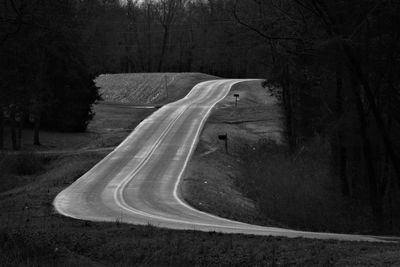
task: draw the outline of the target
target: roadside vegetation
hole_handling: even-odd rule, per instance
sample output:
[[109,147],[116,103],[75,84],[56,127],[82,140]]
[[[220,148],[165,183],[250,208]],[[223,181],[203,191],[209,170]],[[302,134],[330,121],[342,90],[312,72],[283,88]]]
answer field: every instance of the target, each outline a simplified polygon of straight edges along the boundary
[[22,152],[24,153],[12,154],[0,154],[0,193],[7,191],[30,182],[34,181],[35,176],[44,171],[46,164],[52,159],[45,157],[36,155],[35,153],[29,152]]
[[[309,265],[332,266],[365,265],[394,264],[400,260],[398,252],[400,248],[398,244],[383,244],[296,239],[221,234],[212,232],[206,233],[195,231],[179,231],[163,229],[150,225],[144,226],[127,225],[117,220],[113,223],[100,223],[77,220],[58,215],[53,210],[52,201],[58,193],[89,169],[105,155],[98,154],[68,155],[56,157],[46,166],[46,171],[36,173],[33,179],[13,189],[0,193],[0,262],[2,266],[266,266]],[[13,179],[10,175],[2,179]]]
[[[202,132],[198,146],[189,165],[181,187],[183,196],[186,201],[197,208],[220,216],[259,225],[274,226],[301,230],[357,234],[398,235],[400,231],[398,225],[399,211],[396,207],[399,199],[391,198],[392,206],[387,207],[390,212],[385,214],[385,224],[378,228],[371,209],[367,189],[361,185],[354,183],[354,189],[363,197],[357,198],[343,196],[340,182],[332,165],[332,147],[326,138],[318,136],[309,139],[293,152],[288,144],[280,139],[285,133],[283,125],[282,108],[280,103],[270,90],[261,86],[261,82],[254,82],[250,85],[240,84],[234,87],[227,98],[216,105]],[[220,134],[228,134],[228,152],[226,152],[224,142],[217,139]],[[234,94],[240,94],[240,100],[236,108]]]
[[[356,202],[351,199],[343,197],[340,191],[340,185],[333,175],[330,165],[330,148],[328,143],[318,137],[305,144],[296,154],[291,155],[287,147],[267,140],[261,140],[251,146],[243,147],[240,153],[243,160],[244,173],[235,180],[236,184],[248,197],[256,202],[260,212],[272,220],[282,223],[287,227],[302,230],[359,234],[398,235],[400,231],[397,224],[387,224],[384,229],[376,229],[373,217],[369,208],[369,203],[365,200]],[[398,221],[397,217],[391,218]]]

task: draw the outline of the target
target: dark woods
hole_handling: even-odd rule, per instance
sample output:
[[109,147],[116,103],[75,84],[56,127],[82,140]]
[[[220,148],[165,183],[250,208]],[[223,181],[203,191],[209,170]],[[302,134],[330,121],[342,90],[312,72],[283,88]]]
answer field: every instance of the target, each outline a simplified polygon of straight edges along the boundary
[[7,125],[11,128],[13,143],[18,147],[18,134],[24,122],[31,123],[37,131],[42,127],[64,130],[84,130],[92,115],[91,104],[99,97],[92,81],[94,75],[102,73],[171,71],[182,72],[203,72],[224,77],[264,77],[274,92],[282,97],[286,120],[287,139],[291,152],[297,154],[310,139],[317,135],[329,141],[332,160],[332,172],[339,182],[342,195],[351,201],[368,203],[377,228],[394,227],[399,219],[400,157],[399,153],[400,97],[400,46],[400,2],[392,0],[211,0],[197,1],[191,0],[125,1],[123,6],[114,0],[0,0],[0,44],[1,48],[0,99],[0,132]]
[[[236,18],[242,25],[262,38],[270,48],[269,62],[270,62],[269,82],[282,89],[281,94],[286,115],[287,137],[292,152],[298,151],[308,139],[317,134],[329,140],[331,148],[333,173],[340,181],[342,195],[354,201],[368,201],[378,230],[395,228],[399,218],[399,204],[398,190],[400,182],[399,140],[400,68],[400,16],[400,1],[332,1],[316,0],[284,1],[252,1],[253,5],[237,0],[235,2]],[[256,9],[263,20],[259,23],[249,22]]]
[[13,149],[21,148],[21,136],[24,125],[31,124],[35,131],[33,144],[40,145],[39,129],[44,128],[65,131],[83,131],[92,116],[91,104],[99,98],[98,93],[93,81],[94,75],[89,72],[80,38],[82,34],[79,30],[76,6],[70,1],[40,1],[2,0],[0,11],[0,58],[0,94],[1,122],[0,147],[3,147],[3,132],[6,123],[10,128]]

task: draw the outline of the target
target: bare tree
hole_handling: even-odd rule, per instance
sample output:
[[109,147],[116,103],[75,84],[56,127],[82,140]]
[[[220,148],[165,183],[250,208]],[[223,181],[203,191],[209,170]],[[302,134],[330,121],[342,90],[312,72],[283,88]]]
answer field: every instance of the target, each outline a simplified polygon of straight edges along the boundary
[[157,70],[158,72],[162,72],[164,61],[165,55],[171,28],[176,19],[176,18],[179,13],[183,8],[187,0],[161,0],[155,3],[154,2],[155,13],[157,18],[161,25],[163,29],[163,33],[161,49],[161,53]]

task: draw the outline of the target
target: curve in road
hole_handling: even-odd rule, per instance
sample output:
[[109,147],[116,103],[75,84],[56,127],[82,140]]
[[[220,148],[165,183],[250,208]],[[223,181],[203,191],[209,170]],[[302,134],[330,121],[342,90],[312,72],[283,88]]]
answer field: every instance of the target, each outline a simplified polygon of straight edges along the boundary
[[251,80],[233,79],[235,80],[216,80],[204,82],[195,86],[185,98],[164,106],[140,123],[136,129],[114,150],[85,174],[64,190],[58,194],[53,203],[57,212],[63,215],[82,220],[121,222],[145,225],[149,224],[166,228],[260,235],[266,235],[359,241],[385,241],[384,238],[369,236],[326,233],[309,232],[253,225],[226,219],[194,209],[182,200],[178,189],[184,170],[195,148],[202,128],[212,108],[227,95],[234,84]]

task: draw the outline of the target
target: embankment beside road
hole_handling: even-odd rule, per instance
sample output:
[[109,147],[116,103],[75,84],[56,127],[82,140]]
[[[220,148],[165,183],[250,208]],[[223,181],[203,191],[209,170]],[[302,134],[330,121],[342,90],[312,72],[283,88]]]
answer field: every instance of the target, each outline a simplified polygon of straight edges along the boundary
[[[282,142],[282,113],[277,99],[271,95],[269,91],[261,86],[261,80],[236,84],[226,98],[217,104],[212,111],[200,136],[198,145],[185,173],[181,186],[181,192],[183,197],[188,203],[197,208],[223,217],[251,223],[268,225],[272,223],[267,217],[263,216],[256,204],[239,188],[237,183],[240,177],[245,175],[243,166],[244,162],[241,153],[244,147],[253,147],[259,140],[269,139],[279,143]],[[219,140],[218,136],[227,134],[228,151],[226,151],[224,140]],[[240,95],[237,104],[235,94]]]

